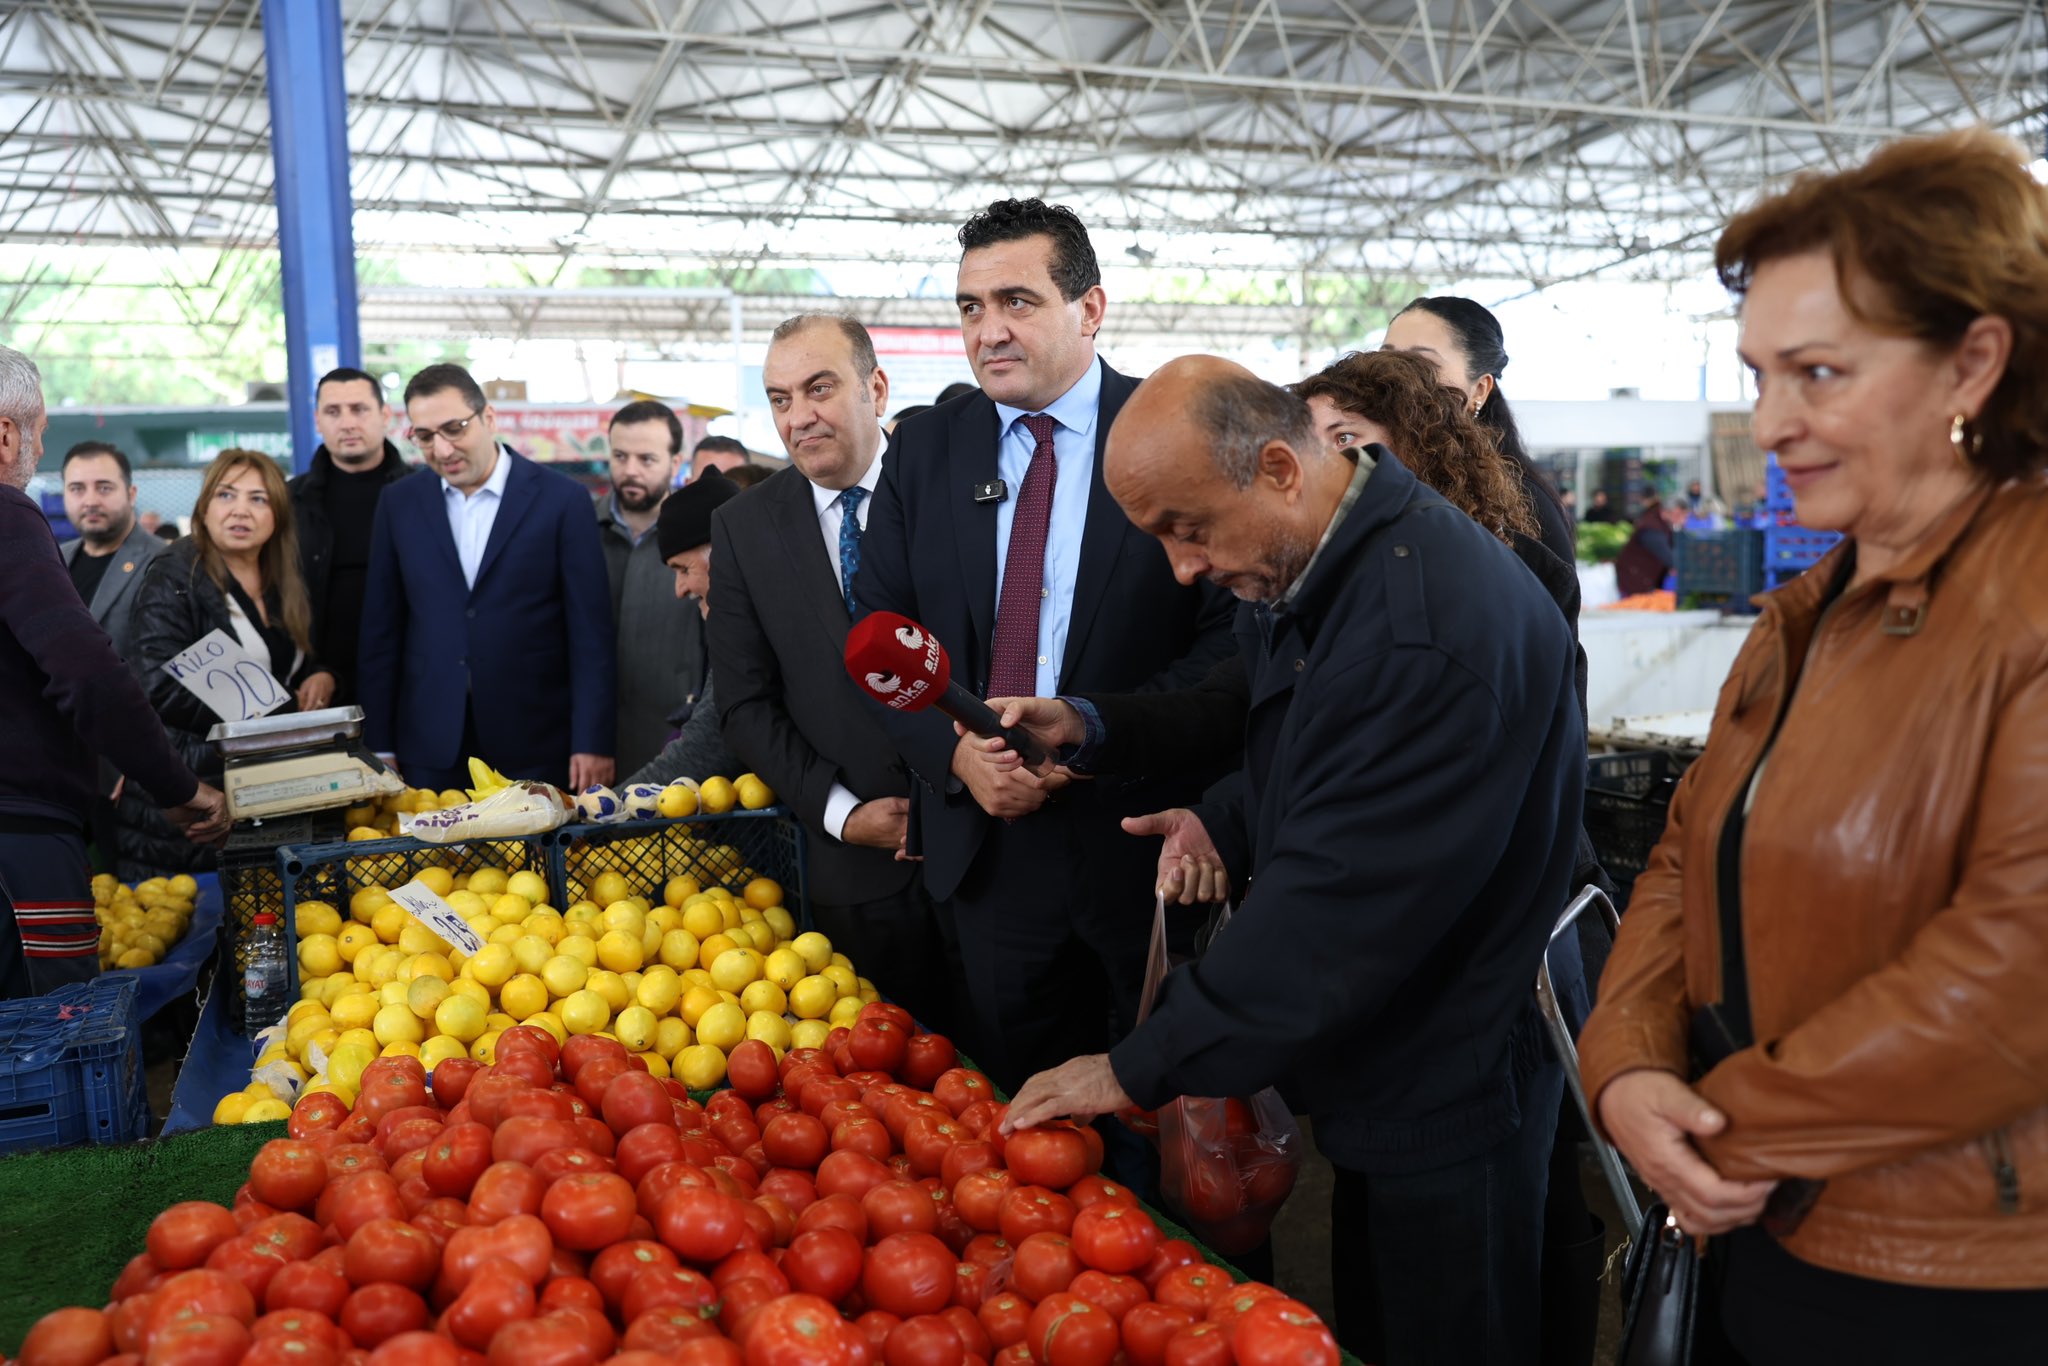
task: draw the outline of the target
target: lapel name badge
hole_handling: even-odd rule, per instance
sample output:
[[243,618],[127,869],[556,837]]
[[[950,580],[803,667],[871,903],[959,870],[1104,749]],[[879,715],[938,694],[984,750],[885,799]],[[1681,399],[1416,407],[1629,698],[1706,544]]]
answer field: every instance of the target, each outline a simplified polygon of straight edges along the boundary
[[999,504],[1007,498],[1008,489],[1004,480],[999,480],[975,484],[973,492],[974,501],[978,504]]

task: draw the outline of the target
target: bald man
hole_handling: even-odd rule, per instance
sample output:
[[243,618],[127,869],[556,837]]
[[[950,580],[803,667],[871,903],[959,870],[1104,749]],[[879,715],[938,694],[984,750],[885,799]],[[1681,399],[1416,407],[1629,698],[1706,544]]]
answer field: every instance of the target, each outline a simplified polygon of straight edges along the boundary
[[1569,630],[1542,587],[1500,542],[1419,482],[1381,445],[1340,453],[1319,443],[1303,401],[1217,358],[1189,357],[1166,366],[1137,390],[1109,435],[1104,478],[1131,522],[1160,539],[1180,581],[1211,580],[1235,593],[1241,660],[1188,693],[1000,703],[1080,770],[1172,768],[1216,732],[1242,728],[1246,768],[1202,805],[1128,823],[1167,836],[1159,880],[1189,898],[1251,886],[1208,954],[1167,977],[1149,1019],[1106,1055],[1079,1058],[1031,1079],[1016,1097],[1005,1127],[1160,1105],[1177,1096],[1246,1096],[1272,1085],[1314,1119],[1317,1144],[1337,1168],[1332,1214],[1338,1336],[1356,1356],[1388,1364],[1533,1361],[1538,1342],[1542,1209],[1562,1072],[1547,1052],[1534,1006],[1533,978],[1573,870],[1585,753]]

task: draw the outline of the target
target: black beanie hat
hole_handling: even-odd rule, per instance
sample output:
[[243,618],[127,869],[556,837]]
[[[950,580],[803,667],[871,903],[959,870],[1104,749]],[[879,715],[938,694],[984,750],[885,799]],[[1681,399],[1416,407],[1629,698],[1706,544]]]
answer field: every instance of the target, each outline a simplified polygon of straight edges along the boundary
[[740,493],[740,487],[714,469],[669,494],[661,506],[655,529],[659,553],[664,562],[678,554],[707,544],[711,538],[712,515],[717,508]]

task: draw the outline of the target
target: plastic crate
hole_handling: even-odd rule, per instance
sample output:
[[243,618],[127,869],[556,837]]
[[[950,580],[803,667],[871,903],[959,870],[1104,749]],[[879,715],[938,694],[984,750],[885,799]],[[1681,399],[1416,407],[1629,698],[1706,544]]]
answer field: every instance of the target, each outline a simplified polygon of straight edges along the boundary
[[1794,501],[1785,474],[1774,457],[1768,460],[1766,467],[1766,495],[1764,505],[1767,510],[1778,513],[1790,513],[1794,507]]
[[1676,579],[1678,595],[1728,599],[1732,605],[1745,606],[1749,598],[1763,589],[1763,532],[1750,528],[1729,528],[1716,530],[1681,532],[1676,539]]
[[0,1152],[87,1144],[123,1143],[147,1138],[150,1116],[142,1066],[136,980],[130,976],[111,976],[64,987],[42,996],[0,1001]]
[[1649,855],[1664,833],[1672,791],[1694,755],[1672,750],[1647,750],[1589,757],[1583,823],[1597,857],[1619,890],[1618,909],[1626,906],[1636,877],[1646,868]]
[[607,825],[568,825],[551,836],[550,859],[552,886],[565,907],[585,898],[589,884],[604,872],[619,872],[631,893],[643,893],[658,903],[670,878],[692,876],[704,886],[725,885],[736,891],[755,875],[772,878],[782,886],[785,905],[802,925],[809,926],[803,827],[785,808],[774,807],[758,811],[736,811],[720,815],[631,821]]
[[243,986],[254,917],[263,910],[283,916],[289,942],[291,919],[285,913],[284,884],[278,869],[277,854],[280,845],[322,843],[340,839],[344,828],[340,812],[320,812],[236,825],[219,857],[218,866],[224,910],[220,940],[220,972],[226,979],[224,1000],[231,1026],[239,1033],[251,1035]]
[[1817,564],[1842,539],[1839,532],[1814,530],[1794,525],[1782,525],[1765,529],[1764,535],[1764,566],[1767,573],[1784,577],[1794,576]]
[[[273,871],[280,889],[281,911],[286,927],[295,927],[297,907],[308,900],[328,903],[348,921],[352,897],[365,888],[402,886],[427,867],[442,867],[459,876],[490,865],[511,873],[531,871],[548,880],[551,891],[559,885],[548,877],[547,835],[446,845],[430,844],[409,838],[282,845],[275,850]],[[291,990],[295,997],[298,990],[298,964],[293,953],[291,967]]]

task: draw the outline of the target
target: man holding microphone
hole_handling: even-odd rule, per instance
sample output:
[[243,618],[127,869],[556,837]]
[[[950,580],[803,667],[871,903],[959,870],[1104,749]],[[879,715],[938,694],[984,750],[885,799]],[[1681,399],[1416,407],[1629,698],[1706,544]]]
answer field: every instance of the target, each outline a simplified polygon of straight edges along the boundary
[[1333,1265],[1340,1341],[1363,1358],[1391,1364],[1532,1360],[1539,1338],[1539,1274],[1546,1167],[1563,1076],[1543,1045],[1532,981],[1572,872],[1585,759],[1568,630],[1539,584],[1496,539],[1414,479],[1383,446],[1347,456],[1321,446],[1303,402],[1228,362],[1193,356],[1166,365],[1134,394],[1109,436],[1104,479],[1133,524],[1159,538],[1179,580],[1220,583],[1241,599],[1235,626],[1250,694],[1223,679],[1167,695],[992,701],[1076,770],[1172,770],[1243,734],[1245,771],[1198,808],[1164,813],[1160,885],[1186,901],[1252,885],[1205,957],[1167,976],[1149,1018],[1107,1054],[1080,1057],[1031,1078],[1012,1103],[1005,1130],[1193,1096],[1248,1096],[1272,1084],[1314,1120],[1318,1147],[1334,1162]]

